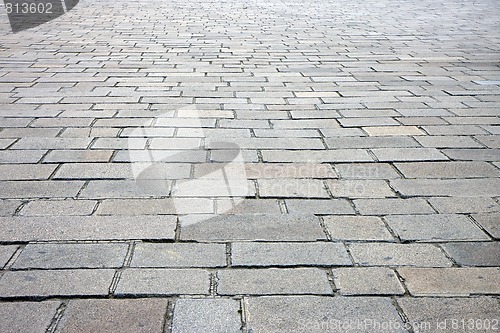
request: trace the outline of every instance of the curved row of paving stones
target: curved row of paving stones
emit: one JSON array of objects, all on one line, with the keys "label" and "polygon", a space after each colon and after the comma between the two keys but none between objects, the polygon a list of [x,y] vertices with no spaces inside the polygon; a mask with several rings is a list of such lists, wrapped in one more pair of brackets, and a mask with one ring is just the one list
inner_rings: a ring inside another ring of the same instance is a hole
[{"label": "curved row of paving stones", "polygon": [[[499,7],[495,1],[334,1],[145,1],[84,0],[64,16],[34,29],[10,35],[7,20],[0,19],[0,317],[0,332],[330,332],[454,332],[498,329],[500,282],[500,164],[498,30]],[[232,197],[215,185],[221,165],[230,173],[244,171],[243,190]],[[162,158],[138,178],[137,172],[154,156]],[[225,164],[235,159],[235,147],[241,150],[241,164]]]}]

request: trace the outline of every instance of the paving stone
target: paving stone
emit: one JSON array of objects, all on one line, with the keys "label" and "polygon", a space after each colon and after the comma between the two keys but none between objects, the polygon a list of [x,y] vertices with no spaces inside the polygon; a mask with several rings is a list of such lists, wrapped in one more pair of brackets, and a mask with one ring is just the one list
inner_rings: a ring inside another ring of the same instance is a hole
[{"label": "paving stone", "polygon": [[478,126],[474,125],[438,125],[434,126],[421,126],[429,135],[473,135],[488,134]]},{"label": "paving stone", "polygon": [[43,160],[43,163],[79,163],[104,162],[108,162],[111,158],[113,151],[111,150],[51,150],[45,157]]},{"label": "paving stone", "polygon": [[57,166],[55,165],[24,164],[8,164],[4,165],[0,165],[0,180],[41,180],[48,179],[51,174],[53,173]]},{"label": "paving stone", "polygon": [[172,189],[171,196],[178,198],[186,197],[188,198],[193,197],[197,198],[202,197],[250,197],[255,196],[255,187],[253,182],[244,178],[240,178],[236,177],[227,179],[220,176],[217,178],[210,179],[204,178],[192,179],[181,181],[177,181]]},{"label": "paving stone", "polygon": [[427,200],[441,213],[477,213],[496,212],[500,211],[500,205],[491,198],[483,197],[434,197]]},{"label": "paving stone", "polygon": [[256,295],[305,294],[328,295],[333,293],[325,272],[319,269],[313,268],[305,268],[285,269],[269,268],[256,270],[248,269],[237,269],[221,270],[217,272],[218,282],[217,293],[220,295]]},{"label": "paving stone", "polygon": [[84,182],[78,181],[53,181],[49,180],[47,181],[6,181],[2,182],[2,187],[0,187],[0,198],[20,198],[24,199],[33,198],[58,198],[75,197],[84,184]]},{"label": "paving stone", "polygon": [[337,150],[317,151],[302,151],[280,150],[266,150],[262,151],[262,154],[264,162],[279,162],[320,163],[331,162],[329,163],[342,162],[372,162],[373,158],[369,155],[365,149],[335,149]]},{"label": "paving stone", "polygon": [[383,162],[388,161],[388,162],[397,161],[435,161],[448,160],[448,157],[435,148],[376,148],[371,150],[378,160]]},{"label": "paving stone", "polygon": [[12,216],[20,206],[21,206],[22,202],[17,200],[0,200],[0,216]]},{"label": "paving stone", "polygon": [[418,136],[414,138],[424,147],[443,148],[483,148],[478,142],[467,136]]},{"label": "paving stone", "polygon": [[67,297],[74,296],[106,296],[114,275],[114,270],[110,269],[80,269],[78,270],[45,270],[23,271],[9,271],[4,274],[0,280],[0,297],[10,298],[25,297],[53,297],[62,296]]},{"label": "paving stone", "polygon": [[316,198],[328,198],[329,196],[324,184],[321,180],[305,179],[260,179],[257,181],[259,189],[259,195],[264,198],[269,197]]},{"label": "paving stone", "polygon": [[489,148],[491,149],[443,149],[442,152],[450,158],[456,160],[484,161],[500,161],[500,149],[495,149]]},{"label": "paving stone", "polygon": [[306,199],[286,199],[285,201],[286,207],[288,212],[292,214],[298,214],[303,213],[319,215],[327,215],[332,214],[332,215],[355,214],[354,210],[348,201],[344,199],[320,199],[316,200]]},{"label": "paving stone", "polygon": [[340,243],[320,242],[322,243],[255,243],[257,242],[245,243],[232,243],[232,266],[330,266],[348,266],[352,264],[347,254],[345,247]]},{"label": "paving stone", "polygon": [[106,199],[102,200],[97,209],[96,213],[100,215],[161,215],[184,214],[210,214],[214,213],[214,205],[212,200],[203,198],[178,198],[174,199],[170,198],[165,198],[155,199],[150,198],[146,199]]},{"label": "paving stone", "polygon": [[466,243],[446,243],[442,245],[445,250],[455,262],[462,266],[500,266],[500,243],[496,242],[468,242]]},{"label": "paving stone", "polygon": [[164,299],[129,299],[125,300],[113,299],[84,299],[70,301],[58,326],[56,332],[61,333],[72,333],[81,332],[82,328],[88,333],[113,332],[152,332],[159,333],[163,331],[163,328],[168,301]]},{"label": "paving stone", "polygon": [[201,269],[146,269],[132,268],[124,271],[116,289],[115,295],[120,297],[125,296],[142,296],[175,295],[209,295],[210,279],[209,272]]},{"label": "paving stone", "polygon": [[0,163],[5,164],[33,163],[38,163],[47,152],[47,150],[0,150]]},{"label": "paving stone", "polygon": [[500,175],[500,171],[487,163],[481,162],[416,162],[412,163],[394,163],[395,167],[401,171],[405,177],[410,178],[474,178],[497,177]]},{"label": "paving stone", "polygon": [[[256,164],[253,163],[245,165],[246,176],[250,179],[257,179],[270,178],[274,179],[279,178],[336,178],[336,174],[330,165],[324,164],[301,164],[303,163],[285,164],[274,163]],[[196,175],[196,166],[195,168],[195,177]]]},{"label": "paving stone", "polygon": [[216,214],[280,214],[281,212],[280,206],[277,199],[251,199],[247,198],[239,202],[235,202],[234,198],[220,198],[215,200],[216,210]]},{"label": "paving stone", "polygon": [[459,298],[429,298],[399,298],[398,302],[408,319],[411,326],[419,332],[426,332],[461,333],[475,331],[480,331],[489,325],[490,329],[492,324],[498,316],[500,309],[497,299],[489,297]]},{"label": "paving stone", "polygon": [[267,241],[314,241],[326,238],[322,230],[318,219],[311,215],[298,215],[294,214],[274,215],[269,214],[263,215],[257,214],[247,215],[203,215],[197,216],[193,215],[179,218],[181,227],[181,240],[210,241],[251,240],[256,241],[260,240]]},{"label": "paving stone", "polygon": [[384,180],[328,180],[327,184],[331,192],[333,197],[363,198],[369,198],[392,197],[396,195],[387,184]]},{"label": "paving stone", "polygon": [[0,242],[56,241],[65,240],[109,240],[138,239],[155,239],[160,240],[173,239],[176,222],[175,218],[171,216],[120,216],[116,217],[110,216],[53,216],[49,218],[45,217],[0,217]]},{"label": "paving stone", "polygon": [[226,245],[224,244],[179,243],[164,244],[150,243],[138,243],[135,247],[130,267],[136,267],[221,267],[226,266]]},{"label": "paving stone", "polygon": [[338,174],[341,179],[389,179],[402,178],[397,172],[390,164],[386,163],[346,163],[344,164],[334,164],[334,167]]},{"label": "paving stone", "polygon": [[483,268],[409,268],[398,268],[398,271],[404,280],[404,282],[412,296],[438,296],[442,297],[467,296],[482,294],[500,294],[500,270],[498,267],[494,268],[487,267]]},{"label": "paving stone", "polygon": [[357,267],[355,268],[341,268],[333,269],[334,282],[339,291],[343,295],[403,295],[405,291],[394,271],[390,269],[382,267]]},{"label": "paving stone", "polygon": [[10,145],[16,141],[16,139],[0,139],[0,149],[5,149],[10,146]]},{"label": "paving stone", "polygon": [[380,218],[371,216],[325,216],[323,219],[325,225],[333,240],[360,240],[367,241],[372,240],[389,241],[393,241],[393,238],[383,222]]},{"label": "paving stone", "polygon": [[42,139],[37,137],[23,137],[13,145],[11,149],[26,149],[30,150],[55,149],[86,149],[89,145],[92,140],[91,138],[48,138],[46,137]]},{"label": "paving stone", "polygon": [[450,267],[451,263],[439,248],[430,244],[405,244],[383,243],[352,243],[349,247],[355,263],[365,266],[406,266],[429,267]]},{"label": "paving stone", "polygon": [[500,179],[496,178],[483,178],[481,179],[402,179],[390,180],[391,186],[403,196],[445,196],[470,197],[490,197],[500,195]]},{"label": "paving stone", "polygon": [[451,214],[435,214],[433,215],[392,215],[386,217],[386,221],[391,228],[398,236],[402,241],[421,241],[430,242],[446,240],[461,240],[459,241],[485,240],[490,239],[476,226],[472,222],[469,218],[463,215]]},{"label": "paving stone", "polygon": [[368,127],[363,127],[363,130],[371,136],[392,136],[421,135],[425,135],[425,133],[415,126],[370,126]]},{"label": "paving stone", "polygon": [[4,302],[0,303],[0,331],[4,333],[17,333],[21,332],[26,333],[45,333],[55,315],[57,310],[61,303],[58,301],[46,301],[44,302]]},{"label": "paving stone", "polygon": [[500,225],[498,222],[500,219],[500,213],[485,213],[481,214],[476,214],[472,215],[473,219],[477,222],[491,235],[496,239],[500,239]]},{"label": "paving stone", "polygon": [[88,200],[37,200],[35,201],[31,201],[24,205],[19,213],[22,216],[40,216],[67,215],[82,216],[91,215],[98,201]]},{"label": "paving stone", "polygon": [[[325,139],[329,149],[356,148],[375,148],[398,147],[419,147],[419,144],[412,137],[404,136],[399,137],[330,137]],[[374,119],[372,118],[366,118],[369,119]]]},{"label": "paving stone", "polygon": [[403,329],[404,325],[397,311],[389,298],[349,297],[288,296],[282,297],[252,297],[244,299],[247,305],[247,327],[255,333],[293,333],[298,331],[311,332],[341,331],[352,330],[358,332],[374,332],[384,323],[393,328],[389,332],[407,332]]},{"label": "paving stone", "polygon": [[1,246],[0,247],[0,269],[4,268],[4,267],[8,262],[17,250],[19,246],[11,245],[3,245]]},{"label": "paving stone", "polygon": [[70,268],[118,268],[123,266],[129,245],[125,243],[114,243],[116,244],[103,243],[99,244],[28,244],[23,250],[12,266],[13,269],[30,269],[34,268],[47,269]]},{"label": "paving stone", "polygon": [[238,300],[226,299],[181,299],[176,301],[175,306],[172,324],[172,333],[195,333],[216,332],[233,333],[240,332],[241,321],[240,316],[240,306]]},{"label": "paving stone", "polygon": [[425,200],[416,198],[400,199],[384,198],[386,199],[357,199],[353,201],[356,208],[362,215],[384,215],[407,214],[435,214],[434,210]]},{"label": "paving stone", "polygon": [[145,179],[141,179],[139,180],[91,180],[79,195],[80,198],[89,199],[125,198],[155,198],[167,196],[170,194],[171,181],[162,179],[162,181]]}]

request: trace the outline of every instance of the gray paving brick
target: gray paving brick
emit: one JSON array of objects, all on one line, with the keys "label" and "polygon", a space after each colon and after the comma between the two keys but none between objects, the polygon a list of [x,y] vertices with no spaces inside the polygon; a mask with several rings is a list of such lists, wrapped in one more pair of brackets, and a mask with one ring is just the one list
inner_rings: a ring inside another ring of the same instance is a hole
[{"label": "gray paving brick", "polygon": [[437,209],[439,213],[477,213],[496,212],[500,211],[500,205],[491,198],[483,197],[434,197],[427,200]]},{"label": "gray paving brick", "polygon": [[305,294],[326,295],[333,294],[325,271],[314,268],[306,268],[284,269],[270,268],[256,270],[246,269],[237,269],[221,270],[217,272],[218,282],[217,294],[222,295],[270,295],[293,294]]},{"label": "gray paving brick", "polygon": [[42,158],[47,152],[47,150],[0,150],[0,163],[4,164],[35,163],[39,162]]},{"label": "gray paving brick", "polygon": [[43,302],[4,302],[0,303],[0,325],[0,331],[4,333],[17,333],[21,332],[26,333],[45,333],[55,315],[57,310],[61,303],[58,301],[47,301]]},{"label": "gray paving brick", "polygon": [[413,163],[396,163],[394,164],[403,174],[406,178],[474,178],[497,177],[500,175],[500,171],[487,163],[481,162],[415,162]]},{"label": "gray paving brick", "polygon": [[113,162],[146,162],[150,163],[153,162],[174,163],[197,163],[206,162],[207,158],[207,150],[141,150],[137,149],[132,151],[124,150],[119,150],[113,158]]},{"label": "gray paving brick", "polygon": [[333,240],[359,240],[368,241],[372,240],[387,241],[393,241],[393,238],[381,218],[372,216],[325,216],[323,219],[325,225]]},{"label": "gray paving brick", "polygon": [[8,199],[13,198],[20,198],[24,199],[31,198],[58,198],[75,197],[85,183],[78,181],[50,181],[52,180],[45,181],[4,181],[0,190],[0,198],[4,198]]},{"label": "gray paving brick", "polygon": [[355,268],[341,268],[333,269],[334,282],[339,291],[343,295],[403,295],[405,291],[394,271],[388,268],[382,267],[357,267]]},{"label": "gray paving brick", "polygon": [[176,198],[175,200],[171,198],[164,198],[156,199],[148,198],[146,199],[104,199],[99,205],[96,213],[100,215],[156,215],[189,214],[209,214],[214,213],[213,200],[202,198]]},{"label": "gray paving brick", "polygon": [[46,270],[24,271],[10,271],[5,273],[0,280],[0,297],[10,298],[19,297],[53,297],[62,296],[66,297],[73,296],[106,296],[114,275],[114,270],[108,269],[80,269],[78,270]]},{"label": "gray paving brick", "polygon": [[8,262],[17,250],[19,246],[13,245],[4,245],[0,246],[0,269],[2,269]]},{"label": "gray paving brick", "polygon": [[347,327],[352,327],[358,332],[372,332],[383,322],[399,328],[391,330],[390,332],[407,332],[403,328],[403,323],[397,311],[389,298],[346,297],[291,296],[281,297],[251,297],[246,299],[248,315],[247,327],[254,332],[283,333],[292,333],[298,330],[314,333],[319,332],[343,330]]},{"label": "gray paving brick", "polygon": [[167,196],[170,194],[171,181],[162,179],[162,181],[145,179],[137,180],[91,180],[79,195],[80,198],[89,199],[123,198],[155,198]]},{"label": "gray paving brick", "polygon": [[88,299],[84,300],[71,300],[66,309],[63,317],[58,325],[56,332],[61,333],[72,333],[81,332],[83,327],[87,333],[112,332],[152,332],[159,333],[163,331],[164,319],[168,302],[166,299],[129,299],[125,300],[113,299],[107,299],[103,300],[95,299]]},{"label": "gray paving brick", "polygon": [[329,137],[325,139],[325,143],[326,142],[329,149],[356,148],[367,148],[406,147],[419,147],[419,144],[412,137],[404,136],[399,137]]},{"label": "gray paving brick", "polygon": [[334,215],[351,214],[355,214],[354,210],[348,201],[344,199],[319,199],[315,200],[307,199],[286,199],[285,201],[286,207],[288,212],[292,214],[298,214],[303,213],[319,215],[326,215],[330,214]]},{"label": "gray paving brick", "polygon": [[436,212],[434,210],[425,200],[416,198],[398,199],[387,198],[385,199],[357,199],[353,201],[356,208],[362,215],[383,215],[406,214],[432,214]]},{"label": "gray paving brick", "polygon": [[314,243],[242,243],[232,243],[232,266],[330,266],[348,266],[352,264],[342,243],[332,243],[328,242]]},{"label": "gray paving brick", "polygon": [[98,201],[88,200],[34,200],[36,201],[31,201],[24,205],[19,213],[22,216],[37,216],[70,215],[82,216],[91,215]]},{"label": "gray paving brick", "polygon": [[377,157],[379,161],[387,162],[388,161],[437,161],[448,160],[448,157],[438,150],[434,148],[376,148],[371,150],[376,157]]},{"label": "gray paving brick", "polygon": [[89,145],[92,140],[91,138],[48,138],[46,137],[42,139],[37,137],[23,137],[13,145],[11,149],[43,150],[44,149],[86,149]]},{"label": "gray paving brick", "polygon": [[365,266],[406,266],[429,267],[447,267],[451,266],[451,262],[447,259],[442,251],[434,245],[428,244],[403,244],[381,243],[352,243],[349,247],[355,263]]},{"label": "gray paving brick", "polygon": [[46,163],[75,163],[80,162],[84,163],[99,162],[108,162],[113,154],[113,150],[52,150],[44,157],[43,162]]},{"label": "gray paving brick", "polygon": [[392,215],[386,217],[386,221],[391,228],[398,236],[402,241],[421,241],[430,242],[446,240],[468,241],[477,240],[488,240],[489,238],[476,226],[472,222],[469,218],[463,215],[453,214],[435,214],[433,215]]},{"label": "gray paving brick", "polygon": [[337,150],[315,151],[302,151],[280,150],[266,150],[262,151],[262,154],[264,162],[278,162],[321,163],[328,162],[332,163],[339,162],[373,162],[372,158],[365,149],[335,149]]},{"label": "gray paving brick", "polygon": [[500,266],[500,243],[496,242],[470,242],[466,243],[448,243],[441,245],[454,261],[463,266]]},{"label": "gray paving brick", "polygon": [[119,282],[115,292],[115,296],[147,296],[170,295],[190,295],[194,294],[199,295],[205,295],[209,294],[210,280],[209,272],[201,269],[146,269],[132,268],[124,271]]},{"label": "gray paving brick", "polygon": [[0,200],[0,216],[12,216],[21,205],[23,201],[13,200]]},{"label": "gray paving brick", "polygon": [[371,136],[410,136],[425,135],[425,133],[416,126],[371,126],[367,127],[363,127],[363,130]]},{"label": "gray paving brick", "polygon": [[402,179],[390,180],[391,185],[393,188],[404,196],[444,196],[479,197],[488,197],[500,195],[500,180],[497,178],[483,178],[479,179]]},{"label": "gray paving brick", "polygon": [[10,145],[16,141],[16,139],[0,139],[0,149],[5,149],[10,146]]},{"label": "gray paving brick", "polygon": [[488,213],[476,214],[472,215],[475,221],[476,221],[490,234],[496,239],[500,239],[500,224],[499,226],[498,222],[500,219],[500,213],[496,212],[494,213]]},{"label": "gray paving brick", "polygon": [[214,332],[233,333],[240,332],[241,321],[240,316],[240,306],[238,300],[226,299],[181,299],[176,301],[175,306],[172,325],[172,333],[195,333]]},{"label": "gray paving brick", "polygon": [[0,180],[41,180],[48,179],[51,174],[53,173],[57,166],[58,165],[50,165],[28,164],[7,164],[5,165],[0,165]]},{"label": "gray paving brick", "polygon": [[226,266],[226,248],[225,244],[214,244],[180,243],[165,244],[147,243],[138,243],[135,247],[130,267],[135,267],[221,267]]},{"label": "gray paving brick", "polygon": [[450,158],[455,160],[478,161],[500,161],[500,149],[443,149],[442,152]]},{"label": "gray paving brick", "polygon": [[346,163],[344,164],[334,164],[335,169],[339,175],[340,178],[347,179],[392,179],[401,177],[397,172],[390,164],[386,163]]},{"label": "gray paving brick", "polygon": [[70,240],[112,240],[135,239],[150,239],[165,240],[174,238],[175,222],[175,218],[171,216],[138,216],[130,217],[120,216],[116,217],[110,216],[53,216],[49,218],[45,217],[0,217],[0,241],[5,242],[51,241]]},{"label": "gray paving brick", "polygon": [[194,215],[184,217],[180,217],[181,231],[180,236],[182,240],[211,241],[245,240],[288,241],[314,241],[326,238],[320,226],[319,220],[315,217],[311,215],[284,214],[284,215],[259,214],[247,215],[202,215],[198,216]]},{"label": "gray paving brick", "polygon": [[281,214],[281,209],[277,199],[251,199],[247,198],[240,202],[235,202],[233,198],[219,198],[215,200],[216,212],[218,214]]},{"label": "gray paving brick", "polygon": [[324,184],[321,180],[305,179],[260,179],[257,181],[259,189],[259,195],[264,198],[269,197],[281,197],[304,198],[328,198],[329,196]]},{"label": "gray paving brick", "polygon": [[395,194],[384,180],[362,180],[355,179],[357,180],[328,180],[327,183],[333,197],[363,198],[376,198],[393,197]]},{"label": "gray paving brick", "polygon": [[70,268],[118,268],[123,265],[128,248],[128,244],[122,243],[110,244],[102,243],[100,244],[28,244],[23,250],[12,266],[13,269],[30,269],[34,268],[47,269]]},{"label": "gray paving brick", "polygon": [[500,268],[481,268],[414,268],[406,267],[398,269],[399,274],[402,276],[409,291],[412,296],[442,296],[440,297],[467,296],[485,294],[496,294],[500,293]]},{"label": "gray paving brick", "polygon": [[[422,332],[426,332],[439,331],[445,333],[480,331],[483,327],[491,324],[498,315],[500,308],[498,302],[495,298],[489,297],[459,298],[426,298],[401,298],[397,300],[412,326],[419,327]],[[471,324],[470,328],[466,325]],[[464,324],[462,326],[462,319]]]},{"label": "gray paving brick", "polygon": [[470,136],[453,136],[418,136],[414,138],[424,147],[443,148],[483,148],[478,142],[473,140]]}]

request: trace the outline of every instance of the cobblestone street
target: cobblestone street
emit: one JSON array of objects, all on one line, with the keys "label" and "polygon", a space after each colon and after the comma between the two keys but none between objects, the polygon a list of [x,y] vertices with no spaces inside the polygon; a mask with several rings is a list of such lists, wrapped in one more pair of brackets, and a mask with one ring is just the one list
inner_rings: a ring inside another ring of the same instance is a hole
[{"label": "cobblestone street", "polygon": [[33,28],[13,33],[4,6],[0,11],[0,333],[158,333],[491,332],[500,331],[500,2],[496,0],[365,0],[297,1],[293,0],[159,1],[83,0],[62,16]]}]

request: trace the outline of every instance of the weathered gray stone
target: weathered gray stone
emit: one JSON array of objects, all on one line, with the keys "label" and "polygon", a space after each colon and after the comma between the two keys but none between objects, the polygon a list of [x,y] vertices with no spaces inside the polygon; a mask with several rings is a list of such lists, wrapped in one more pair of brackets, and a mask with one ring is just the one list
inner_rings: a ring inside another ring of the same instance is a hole
[{"label": "weathered gray stone", "polygon": [[381,180],[328,180],[327,184],[334,198],[335,197],[362,198],[375,198],[394,197],[395,194],[385,181]]},{"label": "weathered gray stone", "polygon": [[347,266],[352,265],[351,261],[343,244],[339,243],[324,242],[308,243],[274,243],[248,242],[232,243],[232,266]]},{"label": "weathered gray stone", "polygon": [[448,297],[459,296],[468,296],[482,294],[500,294],[500,267],[492,268],[486,267],[484,268],[399,268],[398,271],[402,277],[409,291],[412,296],[444,296]]},{"label": "weathered gray stone", "polygon": [[382,199],[357,199],[353,201],[358,211],[363,215],[383,215],[406,214],[431,214],[435,213],[434,209],[423,199],[413,198],[404,199],[394,198],[386,198]]},{"label": "weathered gray stone", "polygon": [[392,241],[394,240],[384,223],[379,217],[367,216],[326,216],[323,218],[326,227],[333,240],[379,240]]},{"label": "weathered gray stone", "polygon": [[265,215],[255,214],[253,215],[193,215],[180,217],[181,231],[180,236],[182,240],[213,241],[245,240],[288,241],[313,241],[327,238],[322,230],[318,219],[311,215],[300,215],[290,214],[275,215],[267,214]]},{"label": "weathered gray stone", "polygon": [[435,214],[433,215],[395,215],[387,216],[386,220],[388,224],[401,240],[406,241],[425,241],[460,240],[458,241],[488,240],[489,238],[476,226],[472,222],[469,218],[463,215],[451,214]]},{"label": "weathered gray stone", "polygon": [[321,180],[309,179],[259,179],[258,184],[260,197],[267,198],[265,197],[306,198],[328,198],[329,196],[324,184]]},{"label": "weathered gray stone", "polygon": [[238,300],[226,299],[181,299],[176,301],[174,311],[172,326],[172,333],[203,333],[210,332],[233,333],[240,332],[241,321],[240,316],[240,306]]},{"label": "weathered gray stone", "polygon": [[354,210],[347,200],[343,199],[320,199],[316,200],[306,199],[286,199],[285,201],[288,212],[292,214],[298,214],[303,213],[319,215],[325,215],[329,214],[334,215],[355,214]]},{"label": "weathered gray stone", "polygon": [[376,148],[371,150],[378,160],[383,162],[402,161],[441,161],[448,160],[448,157],[435,148]]},{"label": "weathered gray stone", "polygon": [[441,213],[475,213],[498,212],[500,211],[500,205],[491,198],[483,197],[437,197],[433,198],[429,198],[428,201]]},{"label": "weathered gray stone", "polygon": [[55,165],[26,164],[0,164],[0,181],[7,180],[43,180],[48,179],[51,174],[53,173],[57,166]]},{"label": "weathered gray stone", "polygon": [[13,245],[1,245],[0,248],[0,269],[2,269],[8,262],[13,255],[17,250],[19,246]]},{"label": "weathered gray stone", "polygon": [[447,196],[470,197],[485,197],[500,196],[500,178],[485,178],[481,179],[400,179],[390,180],[391,186],[403,196]]},{"label": "weathered gray stone", "polygon": [[403,323],[397,311],[389,298],[347,297],[290,296],[289,296],[284,297],[264,297],[246,298],[247,310],[247,327],[255,333],[294,333],[298,331],[314,333],[352,330],[356,332],[370,332],[378,331],[382,324],[393,327],[385,332],[407,332],[403,328]]},{"label": "weathered gray stone", "polygon": [[131,263],[131,267],[219,267],[226,266],[226,248],[225,244],[172,243],[167,244],[147,243],[138,243],[135,247]]},{"label": "weathered gray stone", "polygon": [[162,332],[163,328],[168,301],[165,299],[129,299],[125,300],[113,299],[107,299],[103,300],[95,299],[85,299],[83,300],[71,300],[68,305],[60,322],[56,331],[58,333],[74,333],[81,332],[83,328],[87,333],[99,333],[103,332],[118,333],[153,332],[158,333]]},{"label": "weathered gray stone", "polygon": [[108,243],[92,244],[28,244],[23,250],[12,266],[13,269],[30,269],[34,268],[47,269],[70,268],[118,268],[123,266],[128,247],[127,243],[120,243],[112,244]]},{"label": "weathered gray stone", "polygon": [[496,177],[500,176],[500,171],[487,163],[481,162],[416,162],[412,163],[395,163],[395,166],[408,178],[473,178]]},{"label": "weathered gray stone", "polygon": [[363,266],[406,266],[429,267],[448,267],[452,265],[451,262],[438,247],[430,244],[404,244],[382,243],[353,243],[348,246],[355,262]]},{"label": "weathered gray stone", "polygon": [[401,298],[397,301],[408,319],[409,323],[415,331],[422,332],[464,333],[466,332],[488,330],[493,326],[500,310],[500,307],[497,299],[489,297],[459,298],[425,298]]},{"label": "weathered gray stone", "polygon": [[210,276],[208,271],[197,269],[148,269],[130,268],[123,272],[115,292],[116,296],[146,296],[169,295],[189,295],[193,294],[200,295],[206,295],[209,293],[210,281]]},{"label": "weathered gray stone", "polygon": [[162,240],[174,238],[176,223],[176,219],[171,216],[137,216],[133,217],[91,216],[87,217],[79,216],[54,216],[49,218],[45,217],[0,217],[0,241],[15,241],[19,242],[40,241],[83,240],[107,240],[136,239],[153,239]]},{"label": "weathered gray stone", "polygon": [[20,198],[24,199],[31,198],[58,198],[75,197],[83,186],[85,182],[79,181],[61,181],[43,180],[41,181],[6,181],[2,182],[2,186],[0,188],[0,198]]},{"label": "weathered gray stone", "polygon": [[106,296],[114,275],[114,270],[110,269],[80,269],[78,270],[45,270],[23,271],[9,271],[4,274],[0,280],[0,297],[53,297],[62,296],[66,297],[85,296]]},{"label": "weathered gray stone", "polygon": [[19,206],[21,206],[22,202],[17,200],[0,200],[0,216],[13,216]]},{"label": "weathered gray stone", "polygon": [[24,205],[18,215],[27,216],[50,216],[71,215],[80,216],[91,215],[98,201],[90,200],[34,200],[36,201],[31,201]]},{"label": "weathered gray stone", "polygon": [[476,221],[490,234],[496,239],[500,239],[500,224],[497,222],[500,221],[500,213],[486,213],[482,214],[476,214],[472,215],[475,221]]},{"label": "weathered gray stone", "polygon": [[236,269],[222,270],[217,273],[218,281],[217,293],[220,295],[269,295],[292,294],[308,294],[327,295],[333,293],[325,272],[319,269],[312,268],[279,269],[273,268],[256,270],[248,269]]},{"label": "weathered gray stone", "polygon": [[52,319],[55,315],[57,310],[61,303],[58,301],[47,301],[43,302],[22,302],[0,303],[0,331],[3,333],[45,333],[51,323]]},{"label": "weathered gray stone", "polygon": [[387,163],[346,163],[342,164],[334,164],[334,168],[342,179],[387,179],[402,178],[393,167]]},{"label": "weathered gray stone", "polygon": [[171,198],[163,198],[159,199],[149,198],[144,198],[142,199],[105,199],[100,203],[96,212],[100,215],[149,215],[182,214],[209,214],[214,213],[213,201],[206,198],[176,198],[175,200]]},{"label": "weathered gray stone", "polygon": [[85,188],[80,192],[79,197],[89,199],[127,198],[151,198],[168,196],[170,192],[171,181],[162,179],[163,180],[157,180],[142,179],[138,180],[91,180]]},{"label": "weathered gray stone", "polygon": [[448,243],[441,245],[454,261],[463,266],[500,266],[500,243],[496,242],[469,242],[465,243]]},{"label": "weathered gray stone", "polygon": [[357,267],[355,268],[341,268],[333,269],[334,282],[340,293],[344,295],[402,295],[405,291],[394,271],[388,268],[380,267]]}]

